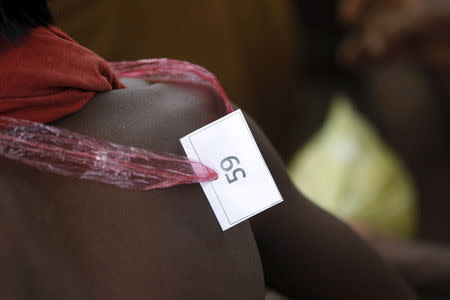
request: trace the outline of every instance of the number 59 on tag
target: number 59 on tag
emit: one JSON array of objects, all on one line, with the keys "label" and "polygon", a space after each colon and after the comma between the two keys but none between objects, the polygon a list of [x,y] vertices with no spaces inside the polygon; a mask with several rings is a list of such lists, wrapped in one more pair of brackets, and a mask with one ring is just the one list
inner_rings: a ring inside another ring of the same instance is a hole
[{"label": "number 59 on tag", "polygon": [[[230,173],[225,173],[225,176],[229,184],[231,184],[239,180],[239,179],[243,179],[247,177],[245,170],[241,168],[236,168],[234,164],[238,165],[240,164],[240,160],[235,156],[230,156],[223,159],[220,164],[222,170],[226,172],[230,171],[232,177],[230,177]],[[235,164],[233,162],[234,160]]]},{"label": "number 59 on tag", "polygon": [[282,201],[282,197],[261,154],[242,113],[238,110],[195,131],[180,139],[182,145],[188,157],[193,160],[198,161],[214,169],[218,174],[218,180],[207,182],[202,182],[201,185],[223,230],[225,230]]}]

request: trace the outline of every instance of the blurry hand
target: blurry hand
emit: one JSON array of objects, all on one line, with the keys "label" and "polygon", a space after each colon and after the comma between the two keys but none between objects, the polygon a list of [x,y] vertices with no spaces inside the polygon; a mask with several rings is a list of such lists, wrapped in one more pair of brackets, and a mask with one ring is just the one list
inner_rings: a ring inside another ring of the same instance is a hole
[{"label": "blurry hand", "polygon": [[341,22],[350,28],[350,33],[342,43],[338,54],[339,60],[348,65],[354,65],[369,61],[384,59],[395,56],[416,55],[436,65],[450,67],[450,0],[340,0],[338,6],[338,16]]}]

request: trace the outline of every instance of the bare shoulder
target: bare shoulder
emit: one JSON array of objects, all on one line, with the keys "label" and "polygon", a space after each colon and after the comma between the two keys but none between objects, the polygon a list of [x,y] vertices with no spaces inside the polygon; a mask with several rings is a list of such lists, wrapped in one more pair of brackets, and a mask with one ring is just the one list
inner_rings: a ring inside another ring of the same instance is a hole
[{"label": "bare shoulder", "polygon": [[[249,223],[243,223],[224,235],[199,185],[187,185],[145,192],[126,191],[103,185],[83,182],[64,177],[42,173],[0,158],[0,239],[2,245],[0,265],[9,267],[0,270],[0,290],[6,290],[15,299],[247,299],[262,299],[264,290],[264,281],[256,244]],[[207,90],[190,86],[163,84],[154,84],[147,87],[111,91],[95,96],[84,109],[52,124],[97,138],[156,151],[183,154],[178,138],[223,115],[223,104]]]},{"label": "bare shoulder", "polygon": [[184,85],[166,84],[158,83],[146,86],[142,84],[134,83],[134,88],[116,90],[96,95],[85,108],[75,114],[55,123],[55,125],[63,127],[98,138],[137,147],[150,148],[155,151],[172,152],[181,154],[178,139],[189,132],[198,128],[217,118],[224,113],[224,107],[220,100],[211,92],[203,88]]}]

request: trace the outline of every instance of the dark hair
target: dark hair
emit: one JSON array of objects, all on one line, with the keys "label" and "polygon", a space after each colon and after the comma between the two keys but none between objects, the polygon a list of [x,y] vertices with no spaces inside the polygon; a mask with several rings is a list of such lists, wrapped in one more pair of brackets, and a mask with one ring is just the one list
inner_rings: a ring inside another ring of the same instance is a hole
[{"label": "dark hair", "polygon": [[27,35],[29,29],[39,26],[45,26],[53,23],[53,18],[47,4],[47,0],[0,0],[0,39],[5,39],[11,42],[17,42]]}]

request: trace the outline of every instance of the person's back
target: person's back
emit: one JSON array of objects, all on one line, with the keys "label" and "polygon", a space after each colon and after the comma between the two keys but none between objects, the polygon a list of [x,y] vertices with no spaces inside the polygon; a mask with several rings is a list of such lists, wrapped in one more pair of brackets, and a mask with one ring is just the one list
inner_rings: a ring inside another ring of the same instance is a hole
[{"label": "person's back", "polygon": [[[0,249],[0,299],[235,299],[263,299],[265,283],[296,298],[396,299],[414,298],[408,289],[355,234],[340,222],[316,207],[299,194],[288,178],[280,159],[254,123],[249,119],[250,126],[285,201],[269,210],[224,232],[221,229],[199,185],[188,185],[146,192],[132,192],[40,172],[0,157]],[[81,110],[51,124],[112,142],[163,152],[182,154],[179,138],[223,115],[223,108],[214,94],[202,89],[179,85],[158,84],[140,86],[136,81],[128,83],[135,88],[115,90],[98,94]]]},{"label": "person's back", "polygon": [[[245,222],[223,233],[198,184],[146,192],[132,192],[43,173],[1,158],[0,182],[2,254],[0,258],[2,267],[0,298],[29,299],[146,299],[150,298],[167,299],[262,299],[264,294],[264,278],[260,255],[249,222]],[[392,276],[357,239],[350,231],[337,221],[312,205],[297,193],[287,178],[280,161],[256,130],[256,135],[270,168],[285,197],[285,203],[253,220],[268,282],[275,287],[297,296],[330,295],[344,289],[349,299],[364,292],[368,296],[392,295],[393,300],[405,292]],[[130,90],[119,90],[97,95],[82,111],[53,124],[95,137],[119,143],[173,153],[182,153],[178,138],[218,117],[223,109],[213,95],[200,89],[162,84],[155,84],[149,87]],[[350,266],[344,261],[348,251],[352,253],[352,259],[368,265]],[[354,274],[374,277],[365,279]],[[389,275],[387,281],[379,275]],[[328,247],[335,247],[332,254]]]},{"label": "person's back", "polygon": [[[199,186],[192,185],[147,192],[132,192],[38,172],[1,158],[0,217],[4,248],[0,257],[2,268],[1,285],[11,291],[0,290],[0,298],[10,296],[14,299],[67,299],[218,299],[226,296],[233,299],[261,299],[264,292],[264,281],[256,244],[248,222],[223,234]],[[78,113],[54,124],[113,142],[166,152],[183,154],[177,138],[211,121],[218,116],[217,102],[206,92],[196,89],[155,84],[149,88],[108,92],[93,99],[87,107]]]}]

